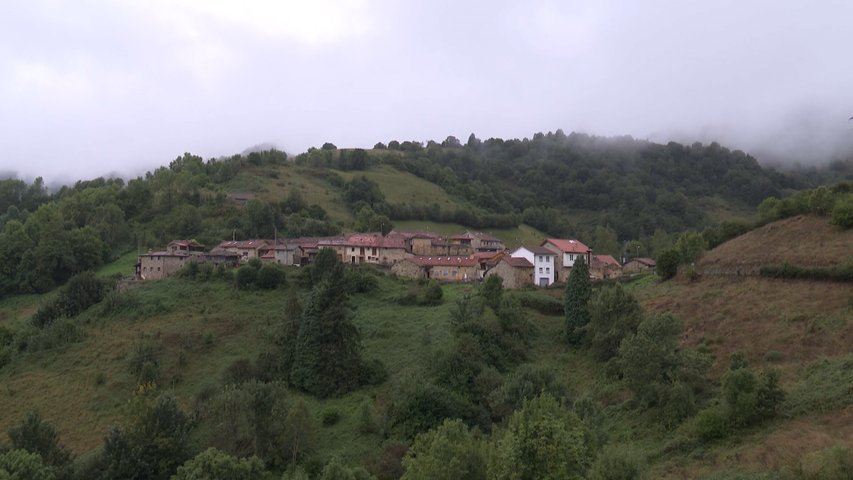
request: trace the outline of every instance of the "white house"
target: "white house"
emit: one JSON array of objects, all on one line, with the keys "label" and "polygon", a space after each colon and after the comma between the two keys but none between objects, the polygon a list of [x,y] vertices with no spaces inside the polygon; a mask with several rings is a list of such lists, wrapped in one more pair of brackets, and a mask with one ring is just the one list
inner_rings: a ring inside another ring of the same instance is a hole
[{"label": "white house", "polygon": [[587,265],[591,265],[592,250],[578,240],[558,239],[546,239],[541,246],[549,250],[558,256],[558,281],[567,281],[572,267],[579,258],[583,257]]},{"label": "white house", "polygon": [[557,255],[549,249],[542,247],[521,247],[511,253],[511,257],[525,258],[534,265],[533,274],[534,284],[538,286],[548,286],[554,283],[556,279],[557,259]]}]

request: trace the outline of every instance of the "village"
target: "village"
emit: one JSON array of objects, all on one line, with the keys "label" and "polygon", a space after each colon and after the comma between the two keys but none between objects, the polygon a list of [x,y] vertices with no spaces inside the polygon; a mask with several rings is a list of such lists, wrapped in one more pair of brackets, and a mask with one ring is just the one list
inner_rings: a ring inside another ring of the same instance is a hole
[{"label": "village", "polygon": [[655,270],[655,261],[648,258],[634,258],[623,265],[611,255],[594,255],[591,248],[576,239],[547,239],[537,246],[523,246],[509,251],[503,241],[486,233],[469,231],[451,237],[429,232],[393,230],[386,235],[379,233],[358,233],[329,237],[307,237],[269,240],[261,239],[224,241],[210,250],[194,240],[173,240],[161,251],[150,251],[139,256],[136,266],[136,277],[141,280],[156,280],[174,275],[189,263],[205,263],[235,267],[254,258],[284,266],[301,266],[310,264],[321,249],[333,249],[341,262],[352,264],[370,264],[388,267],[395,275],[416,279],[431,279],[442,282],[476,282],[493,275],[500,276],[505,288],[520,288],[530,285],[543,287],[566,282],[575,263],[582,257],[589,267],[590,277],[594,280],[616,279],[623,275]]}]

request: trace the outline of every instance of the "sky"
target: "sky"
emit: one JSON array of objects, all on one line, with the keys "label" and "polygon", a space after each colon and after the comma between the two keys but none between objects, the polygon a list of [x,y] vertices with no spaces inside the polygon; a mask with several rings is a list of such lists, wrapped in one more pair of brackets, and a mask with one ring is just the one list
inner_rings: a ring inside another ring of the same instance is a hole
[{"label": "sky", "polygon": [[136,175],[164,164],[187,151],[208,158],[234,154],[258,144],[272,144],[294,155],[329,141],[340,147],[370,147],[379,141],[466,139],[472,131],[479,137],[521,138],[559,129],[604,136],[625,135],[654,141],[711,142],[742,149],[766,162],[825,163],[853,151],[853,68],[853,2],[774,0],[519,1],[199,0],[9,0],[0,15],[0,172],[72,180],[112,174]]}]

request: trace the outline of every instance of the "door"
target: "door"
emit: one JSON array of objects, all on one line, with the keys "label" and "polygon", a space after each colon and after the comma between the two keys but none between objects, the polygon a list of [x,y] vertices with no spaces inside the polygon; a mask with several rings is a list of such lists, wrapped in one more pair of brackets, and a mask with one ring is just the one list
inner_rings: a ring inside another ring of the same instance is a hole
[{"label": "door", "polygon": [[549,285],[548,280],[549,280],[548,277],[540,277],[539,280],[539,286],[542,287],[546,287]]}]

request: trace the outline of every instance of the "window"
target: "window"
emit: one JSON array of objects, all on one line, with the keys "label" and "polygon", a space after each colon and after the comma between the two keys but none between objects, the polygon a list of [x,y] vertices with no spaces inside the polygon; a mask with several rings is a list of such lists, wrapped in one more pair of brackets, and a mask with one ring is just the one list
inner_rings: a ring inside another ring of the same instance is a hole
[{"label": "window", "polygon": [[569,256],[569,260],[572,261],[574,260],[574,254],[570,254]]},{"label": "window", "polygon": [[539,272],[540,274],[543,273],[543,268],[541,267],[539,267]]},{"label": "window", "polygon": [[539,262],[543,262],[543,256],[539,255],[541,256],[538,256],[538,258]]},{"label": "window", "polygon": [[546,273],[550,274],[550,267],[547,267],[546,269]]}]

